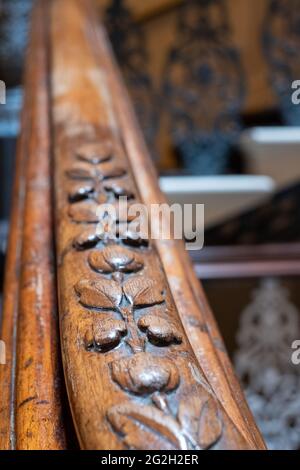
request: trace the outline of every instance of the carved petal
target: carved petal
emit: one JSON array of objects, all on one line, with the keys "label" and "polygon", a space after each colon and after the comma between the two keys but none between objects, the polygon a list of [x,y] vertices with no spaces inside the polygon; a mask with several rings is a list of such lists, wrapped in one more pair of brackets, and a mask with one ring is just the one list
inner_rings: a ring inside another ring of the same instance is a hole
[{"label": "carved petal", "polygon": [[89,258],[89,262],[92,267],[97,271],[102,272],[111,272],[115,271],[128,272],[132,272],[140,270],[143,266],[143,263],[138,255],[132,252],[125,248],[116,245],[104,248],[102,251],[94,251],[90,253]]},{"label": "carved petal", "polygon": [[160,303],[164,301],[164,291],[162,287],[154,280],[142,277],[134,276],[136,277],[132,278],[125,282],[123,288],[125,295],[130,303],[136,306],[143,306],[152,305]]},{"label": "carved petal", "polygon": [[80,160],[86,161],[92,164],[98,164],[102,162],[106,161],[110,159],[112,155],[112,143],[109,141],[101,143],[88,143],[81,146],[77,151],[77,155]]},{"label": "carved petal", "polygon": [[138,324],[139,328],[143,331],[146,331],[149,341],[159,346],[164,346],[168,345],[172,343],[178,344],[182,342],[182,335],[181,333],[175,324],[161,317],[149,314],[144,316],[139,319]]},{"label": "carved petal", "polygon": [[218,408],[216,402],[211,397],[205,404],[202,410],[199,426],[198,441],[202,449],[207,449],[213,446],[220,439],[222,432],[222,423],[218,414]]},{"label": "carved petal", "polygon": [[81,180],[89,180],[93,179],[96,175],[96,174],[93,168],[92,168],[87,164],[81,163],[83,164],[77,164],[75,165],[71,168],[66,171],[67,176],[72,179]]},{"label": "carved petal", "polygon": [[103,252],[101,251],[94,251],[89,254],[88,261],[92,268],[99,272],[104,273],[109,273],[113,272],[113,268],[110,264],[106,262],[105,258],[103,256]]},{"label": "carved petal", "polygon": [[121,359],[114,362],[111,365],[112,378],[116,382],[124,389],[139,395],[148,394],[158,391],[163,391],[165,392],[173,390],[179,385],[179,374],[176,365],[168,358],[151,355],[150,353],[141,352],[134,355],[134,356]]},{"label": "carved petal", "polygon": [[199,386],[197,395],[192,394],[187,401],[182,401],[179,406],[178,415],[178,419],[183,429],[187,430],[192,436],[197,444],[203,449],[207,449],[213,446],[220,439],[222,432],[222,423],[218,414],[218,409],[216,401],[210,395],[206,390]]},{"label": "carved petal", "polygon": [[123,240],[123,243],[129,246],[135,247],[139,247],[143,246],[144,247],[148,247],[149,243],[149,240],[141,238],[136,232],[129,230],[127,230],[127,224],[123,224],[122,222],[118,224],[119,229],[118,234],[119,238]]},{"label": "carved petal", "polygon": [[93,350],[99,352],[106,352],[116,347],[120,342],[122,337],[127,334],[127,329],[124,321],[111,318],[107,318],[105,319],[96,321],[92,324],[88,330],[85,335],[85,345],[88,350]]},{"label": "carved petal", "polygon": [[173,418],[164,414],[164,413],[153,406],[140,406],[136,404],[124,404],[115,406],[108,411],[107,418],[113,428],[120,437],[125,445],[130,449],[143,450],[187,450],[188,448],[186,440],[180,430],[179,426]]},{"label": "carved petal", "polygon": [[125,168],[124,167],[120,165],[116,165],[115,163],[111,162],[105,162],[107,163],[100,164],[97,168],[99,172],[103,178],[109,178],[120,177],[126,174],[127,173]]},{"label": "carved petal", "polygon": [[69,208],[68,213],[70,217],[71,217],[73,221],[78,222],[95,223],[99,222],[99,215],[98,217],[97,212],[99,205],[95,201],[91,200],[78,202],[76,204],[72,204]]},{"label": "carved petal", "polygon": [[108,181],[104,183],[104,188],[109,191],[112,191],[116,197],[125,196],[127,196],[127,198],[131,198],[134,197],[134,192],[132,187],[132,183],[127,179],[121,179],[123,180],[113,181]]},{"label": "carved petal", "polygon": [[75,290],[80,297],[80,302],[84,305],[88,307],[103,308],[116,308],[120,304],[122,297],[122,292],[121,288],[117,282],[103,278],[99,281],[95,281],[83,280],[79,281],[75,286]]}]

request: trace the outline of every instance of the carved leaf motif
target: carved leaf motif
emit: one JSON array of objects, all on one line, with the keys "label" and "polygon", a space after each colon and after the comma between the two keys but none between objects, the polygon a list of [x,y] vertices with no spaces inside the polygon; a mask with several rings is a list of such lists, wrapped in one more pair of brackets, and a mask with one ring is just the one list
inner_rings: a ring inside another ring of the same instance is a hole
[{"label": "carved leaf motif", "polygon": [[143,306],[152,305],[160,303],[164,301],[164,291],[162,287],[154,280],[147,278],[137,276],[128,280],[124,283],[123,290],[126,297],[130,303],[136,306]]},{"label": "carved leaf motif", "polygon": [[205,390],[199,387],[199,393],[189,396],[189,399],[180,403],[178,413],[178,419],[183,429],[190,433],[197,444],[203,449],[209,449],[220,439],[222,432],[222,423],[219,416],[217,403]]},{"label": "carved leaf motif", "polygon": [[148,406],[141,406],[134,404],[124,404],[115,406],[107,412],[107,416],[108,420],[112,427],[129,449],[144,450],[187,450],[188,448],[186,440],[182,434],[178,425],[172,417],[165,414],[161,411],[154,407]]},{"label": "carved leaf motif", "polygon": [[106,162],[104,163],[99,165],[97,168],[99,172],[103,178],[109,178],[120,177],[126,174],[127,173],[125,168],[124,167],[120,165],[116,165],[115,163],[111,162]]},{"label": "carved leaf motif", "polygon": [[[95,223],[99,222],[99,217],[97,213],[98,212],[99,204],[92,200],[83,201],[72,204],[69,208],[68,213],[74,222],[87,223]],[[103,203],[106,202],[105,196],[103,196]]]},{"label": "carved leaf motif", "polygon": [[91,182],[88,182],[84,183],[76,183],[74,184],[70,187],[68,197],[70,202],[77,202],[85,199],[88,198],[91,193],[93,193],[94,189],[94,184]]},{"label": "carved leaf motif", "polygon": [[79,180],[89,180],[93,179],[96,175],[96,174],[93,168],[91,168],[88,164],[84,164],[84,163],[80,164],[78,163],[71,168],[66,171],[66,174],[69,178]]},{"label": "carved leaf motif", "polygon": [[76,153],[78,158],[82,160],[95,165],[108,160],[112,158],[112,143],[109,141],[101,143],[88,143],[80,146]]},{"label": "carved leaf motif", "polygon": [[85,230],[76,237],[73,243],[73,246],[78,250],[82,250],[94,247],[98,243],[99,239],[94,226],[92,228]]},{"label": "carved leaf motif", "polygon": [[82,280],[75,285],[75,289],[77,293],[80,297],[80,302],[84,305],[88,307],[103,308],[110,308],[114,309],[120,304],[122,297],[122,292],[121,288],[118,283],[113,280],[104,279],[104,278],[98,281]]},{"label": "carved leaf motif", "polygon": [[202,449],[207,449],[213,446],[220,439],[222,432],[222,423],[218,414],[218,408],[216,402],[211,397],[205,404],[202,410],[200,420],[198,437],[198,441]]},{"label": "carved leaf motif", "polygon": [[115,196],[118,197],[123,196],[127,196],[127,198],[131,198],[134,197],[134,192],[132,187],[132,183],[128,178],[117,181],[108,181],[104,183],[104,188],[109,191],[112,191]]},{"label": "carved leaf motif", "polygon": [[111,318],[107,318],[102,320],[94,321],[86,332],[85,337],[85,345],[88,350],[93,350],[99,352],[106,352],[116,347],[120,342],[123,336],[127,335],[127,330],[126,325],[124,321]]},{"label": "carved leaf motif", "polygon": [[145,238],[141,238],[140,234],[137,232],[133,230],[128,229],[128,225],[127,223],[119,222],[118,227],[118,238],[121,238],[124,244],[131,247],[148,247],[149,243],[149,240]]},{"label": "carved leaf motif", "polygon": [[160,391],[168,392],[173,390],[178,387],[180,379],[178,370],[174,362],[167,358],[163,357],[155,356],[149,353],[141,352],[133,356],[124,358],[113,362],[111,365],[111,371],[113,380],[122,388],[127,391],[130,391],[138,395],[148,394]]},{"label": "carved leaf motif", "polygon": [[90,253],[89,258],[89,262],[93,269],[99,272],[107,273],[116,271],[125,272],[135,272],[139,270],[143,267],[143,263],[139,255],[124,248],[117,245],[105,247],[102,251],[94,251]]},{"label": "carved leaf motif", "polygon": [[182,342],[182,335],[178,328],[174,323],[167,320],[158,316],[149,314],[144,316],[139,319],[138,325],[141,330],[146,332],[148,337],[149,341],[158,346],[164,346],[168,345],[172,343],[179,344]]}]

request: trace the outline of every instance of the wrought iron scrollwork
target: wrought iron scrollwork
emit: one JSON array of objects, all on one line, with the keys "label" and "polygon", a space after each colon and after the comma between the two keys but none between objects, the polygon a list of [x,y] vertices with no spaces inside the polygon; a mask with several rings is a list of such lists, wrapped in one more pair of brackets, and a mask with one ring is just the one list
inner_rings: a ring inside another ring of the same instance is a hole
[{"label": "wrought iron scrollwork", "polygon": [[186,168],[201,174],[211,174],[224,172],[226,165],[226,158],[229,148],[238,135],[240,129],[239,114],[243,98],[243,73],[238,53],[230,43],[230,34],[224,0],[187,0],[178,12],[177,35],[177,43],[170,52],[167,60],[165,89],[171,116],[171,129],[173,140],[181,155]]},{"label": "wrought iron scrollwork", "polygon": [[266,16],[263,37],[265,56],[270,68],[270,81],[278,97],[283,119],[289,125],[300,125],[300,108],[292,103],[291,98],[292,91],[291,86],[293,81],[299,79],[300,73],[300,58],[299,54],[300,46],[300,0],[270,0],[269,8]]},{"label": "wrought iron scrollwork", "polygon": [[113,0],[106,10],[105,20],[109,35],[126,83],[132,98],[138,118],[148,144],[154,156],[155,138],[157,133],[158,123],[158,116],[156,102],[156,95],[152,84],[152,80],[148,70],[148,57],[145,36],[141,27],[135,22],[130,10],[126,5],[125,0]]}]

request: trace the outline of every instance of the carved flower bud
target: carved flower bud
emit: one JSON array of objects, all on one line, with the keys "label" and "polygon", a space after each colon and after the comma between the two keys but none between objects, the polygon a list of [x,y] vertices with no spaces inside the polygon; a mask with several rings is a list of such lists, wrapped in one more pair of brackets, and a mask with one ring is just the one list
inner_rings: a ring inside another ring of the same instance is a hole
[{"label": "carved flower bud", "polygon": [[166,346],[172,343],[179,344],[182,342],[182,335],[178,328],[174,323],[167,320],[158,316],[149,314],[150,315],[145,315],[138,320],[138,325],[141,330],[146,332],[149,341],[158,346]]},{"label": "carved flower bud", "polygon": [[162,391],[167,392],[175,389],[179,384],[179,374],[176,365],[169,359],[151,355],[150,353],[142,352],[131,357],[122,359],[114,362],[111,365],[111,371],[113,380],[119,384],[124,390],[132,392],[138,395],[149,394],[158,391]]},{"label": "carved flower bud", "polygon": [[93,350],[99,352],[105,352],[110,350],[116,347],[120,342],[123,336],[127,335],[127,329],[124,321],[111,318],[107,318],[96,322],[90,326],[85,335],[85,346],[87,350]]},{"label": "carved flower bud", "polygon": [[89,258],[89,262],[92,268],[99,272],[108,273],[116,271],[125,272],[135,272],[139,270],[143,267],[143,263],[141,259],[137,254],[122,247],[116,245],[112,246],[108,246],[101,251],[94,251],[90,253]]}]

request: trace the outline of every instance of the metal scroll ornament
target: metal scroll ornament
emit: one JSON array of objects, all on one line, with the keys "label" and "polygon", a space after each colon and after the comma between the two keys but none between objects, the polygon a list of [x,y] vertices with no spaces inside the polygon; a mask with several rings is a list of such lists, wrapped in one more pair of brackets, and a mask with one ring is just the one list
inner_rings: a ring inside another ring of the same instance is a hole
[{"label": "metal scroll ornament", "polygon": [[254,293],[252,301],[241,314],[241,322],[237,339],[239,347],[235,359],[236,370],[244,385],[248,402],[269,449],[281,450],[300,449],[300,419],[299,415],[300,403],[299,391],[300,387],[300,371],[299,366],[293,364],[291,360],[292,351],[291,346],[292,342],[300,337],[299,313],[293,304],[288,300],[288,292],[277,279],[264,279]]},{"label": "metal scroll ornament", "polygon": [[300,76],[300,58],[299,54],[300,46],[300,0],[271,0],[265,22],[263,38],[266,61],[269,65],[270,71],[270,81],[278,97],[280,107],[284,121],[290,125],[300,125],[300,108],[292,103],[291,97],[292,91],[291,85],[294,80],[298,80]]},{"label": "metal scroll ornament", "polygon": [[229,149],[237,137],[240,129],[239,114],[243,96],[243,74],[237,51],[230,45],[228,24],[225,5],[223,0],[190,0],[185,2],[179,12],[176,37],[178,42],[171,50],[167,61],[165,90],[171,117],[171,130],[174,143],[178,150],[187,169],[200,174],[215,174],[224,172],[226,168]]}]

